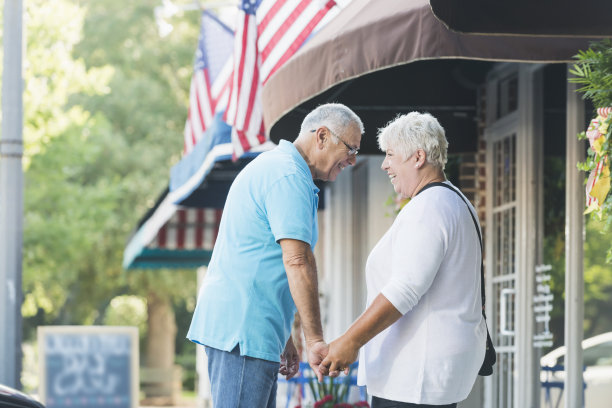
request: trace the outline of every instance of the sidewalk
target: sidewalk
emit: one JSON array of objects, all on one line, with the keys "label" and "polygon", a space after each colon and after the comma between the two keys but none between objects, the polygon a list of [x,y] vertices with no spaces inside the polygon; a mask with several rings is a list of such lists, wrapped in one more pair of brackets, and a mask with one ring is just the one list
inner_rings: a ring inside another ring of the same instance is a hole
[{"label": "sidewalk", "polygon": [[173,404],[169,404],[169,401],[166,399],[153,399],[153,398],[142,400],[140,402],[139,408],[197,408],[197,403],[196,398],[190,398],[182,397],[181,399]]}]

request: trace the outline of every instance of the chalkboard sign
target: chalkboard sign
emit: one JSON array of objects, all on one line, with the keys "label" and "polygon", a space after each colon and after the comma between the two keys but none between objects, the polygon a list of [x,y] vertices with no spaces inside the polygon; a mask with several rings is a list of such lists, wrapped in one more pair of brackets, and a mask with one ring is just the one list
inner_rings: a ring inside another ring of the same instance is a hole
[{"label": "chalkboard sign", "polygon": [[80,408],[138,408],[138,329],[133,327],[87,326],[40,326],[38,330],[40,385],[40,396],[47,408],[63,408],[67,407]]}]

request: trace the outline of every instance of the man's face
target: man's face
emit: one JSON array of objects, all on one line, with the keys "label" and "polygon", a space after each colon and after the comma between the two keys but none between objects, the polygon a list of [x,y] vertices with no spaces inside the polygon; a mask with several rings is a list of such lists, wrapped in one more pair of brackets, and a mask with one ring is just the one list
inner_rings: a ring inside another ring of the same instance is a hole
[{"label": "man's face", "polygon": [[356,164],[356,154],[360,146],[361,138],[359,127],[352,123],[350,126],[342,129],[339,134],[335,134],[331,130],[324,126],[317,129],[317,136],[320,137],[319,131],[326,138],[321,153],[321,159],[317,168],[317,178],[326,181],[334,181],[343,169],[348,166]]}]

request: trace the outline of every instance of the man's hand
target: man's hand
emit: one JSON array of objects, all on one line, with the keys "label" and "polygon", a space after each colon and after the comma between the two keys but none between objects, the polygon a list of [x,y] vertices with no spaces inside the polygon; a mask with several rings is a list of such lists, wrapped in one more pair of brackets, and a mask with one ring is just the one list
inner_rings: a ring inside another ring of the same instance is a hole
[{"label": "man's hand", "polygon": [[323,381],[323,375],[320,371],[319,367],[323,360],[326,356],[328,352],[329,348],[328,344],[323,341],[316,341],[307,345],[308,363],[317,377],[318,381],[321,382]]},{"label": "man's hand", "polygon": [[331,377],[337,377],[341,371],[348,375],[350,365],[357,360],[359,348],[360,348],[358,344],[350,340],[346,334],[329,343],[329,352],[319,366],[319,371],[324,375],[328,375]]},{"label": "man's hand", "polygon": [[290,336],[285,348],[283,352],[280,357],[280,367],[279,372],[281,375],[285,375],[287,380],[291,379],[298,373],[299,369],[300,356],[299,356],[294,344],[291,336]]}]

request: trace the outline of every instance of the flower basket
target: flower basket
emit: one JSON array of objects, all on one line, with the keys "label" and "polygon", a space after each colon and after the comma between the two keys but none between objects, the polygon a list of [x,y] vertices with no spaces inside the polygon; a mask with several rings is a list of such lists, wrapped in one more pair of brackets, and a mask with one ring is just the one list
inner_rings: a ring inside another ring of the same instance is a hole
[{"label": "flower basket", "polygon": [[336,378],[325,377],[323,382],[319,383],[316,377],[311,374],[308,378],[307,385],[315,402],[303,405],[298,405],[294,408],[342,408],[369,407],[368,402],[364,400],[352,403],[348,402],[349,398],[349,393],[350,387],[354,385],[352,374],[358,363],[355,363],[350,367],[348,375],[342,375]]},{"label": "flower basket", "polygon": [[586,162],[579,165],[581,169],[590,172],[587,182],[586,189],[586,207],[585,214],[590,213],[595,213],[601,218],[603,209],[610,192],[610,165],[611,139],[612,127],[609,125],[612,120],[612,107],[606,107],[597,109],[597,117],[592,119],[585,134],[581,138],[587,138],[589,142],[588,157]]}]

